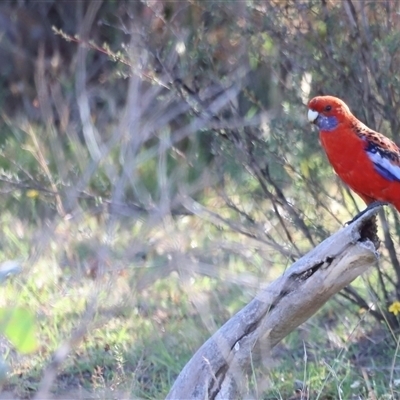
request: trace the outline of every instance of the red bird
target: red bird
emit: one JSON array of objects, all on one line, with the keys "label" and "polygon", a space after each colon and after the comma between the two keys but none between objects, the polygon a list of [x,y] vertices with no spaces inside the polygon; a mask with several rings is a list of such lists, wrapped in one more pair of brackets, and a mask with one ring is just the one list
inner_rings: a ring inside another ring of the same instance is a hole
[{"label": "red bird", "polygon": [[308,119],[318,127],[319,131],[320,141],[332,166],[341,179],[369,205],[376,201],[391,203],[400,212],[400,149],[393,141],[381,134],[369,128],[354,116],[347,105],[341,99],[331,96],[318,96],[308,102]]}]

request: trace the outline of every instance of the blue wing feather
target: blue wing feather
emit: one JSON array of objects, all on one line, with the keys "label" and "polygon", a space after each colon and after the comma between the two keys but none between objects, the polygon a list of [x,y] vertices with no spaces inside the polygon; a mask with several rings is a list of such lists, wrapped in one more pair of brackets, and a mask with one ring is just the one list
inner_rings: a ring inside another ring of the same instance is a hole
[{"label": "blue wing feather", "polygon": [[375,170],[383,177],[389,181],[393,182],[396,181],[400,182],[400,149],[395,143],[383,135],[368,128],[364,125],[360,125],[354,128],[356,128],[357,135],[361,137],[365,141],[366,145],[365,149],[369,158],[373,163]]}]

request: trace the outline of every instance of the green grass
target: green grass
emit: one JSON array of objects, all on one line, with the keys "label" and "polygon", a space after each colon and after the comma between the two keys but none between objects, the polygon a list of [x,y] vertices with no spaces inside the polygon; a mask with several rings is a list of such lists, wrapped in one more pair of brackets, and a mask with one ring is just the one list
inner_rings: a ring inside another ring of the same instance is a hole
[{"label": "green grass", "polygon": [[[326,305],[317,315],[288,336],[274,351],[275,357],[280,361],[269,370],[267,375],[270,382],[269,388],[266,392],[266,399],[285,399],[293,395],[296,381],[305,382],[311,399],[347,399],[398,398],[400,391],[400,371],[398,367],[400,359],[395,351],[397,346],[398,337],[394,338],[385,326],[377,327],[375,322],[366,313],[358,319],[350,312],[339,308],[332,302]],[[392,377],[392,389],[390,382]]]},{"label": "green grass", "polygon": [[[78,338],[72,350],[63,362],[53,387],[54,393],[61,395],[77,388],[94,393],[110,390],[122,393],[129,393],[129,397],[154,398],[165,396],[183,365],[212,332],[230,316],[229,308],[238,309],[250,298],[241,294],[239,285],[234,283],[220,287],[220,279],[191,274],[185,279],[180,278],[176,271],[160,279],[158,275],[169,261],[161,249],[147,256],[145,263],[140,259],[136,262],[124,259],[126,252],[130,245],[130,232],[121,226],[115,233],[116,240],[110,245],[103,272],[92,275],[90,270],[98,253],[94,243],[101,243],[101,239],[94,233],[100,230],[94,219],[88,219],[80,224],[65,222],[59,224],[40,255],[30,256],[28,246],[23,247],[24,255],[27,259],[22,273],[10,279],[0,288],[1,294],[0,307],[23,307],[35,313],[39,346],[33,354],[22,355],[11,349],[6,355],[6,360],[11,370],[2,389],[23,398],[30,397],[38,388],[46,367],[59,346],[69,340],[83,325],[86,329],[84,334]],[[26,226],[21,232],[25,240],[31,239],[35,232]],[[15,234],[2,236],[6,246],[10,243],[16,243]],[[15,248],[13,257],[21,253],[21,248]],[[202,308],[210,310],[209,316],[200,312]]]}]

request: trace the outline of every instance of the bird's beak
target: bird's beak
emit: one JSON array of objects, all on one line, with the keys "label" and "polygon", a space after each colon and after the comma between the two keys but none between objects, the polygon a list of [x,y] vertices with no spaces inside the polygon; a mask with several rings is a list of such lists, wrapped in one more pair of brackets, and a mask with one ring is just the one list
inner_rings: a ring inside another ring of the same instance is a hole
[{"label": "bird's beak", "polygon": [[310,122],[311,123],[315,123],[316,119],[318,118],[319,114],[318,112],[311,109],[309,109],[308,112],[308,119]]}]

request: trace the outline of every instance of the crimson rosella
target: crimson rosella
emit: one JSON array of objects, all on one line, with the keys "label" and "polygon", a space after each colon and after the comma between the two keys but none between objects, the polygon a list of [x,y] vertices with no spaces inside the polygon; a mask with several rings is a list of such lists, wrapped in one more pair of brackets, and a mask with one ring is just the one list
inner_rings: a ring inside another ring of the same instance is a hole
[{"label": "crimson rosella", "polygon": [[354,116],[347,105],[341,99],[331,96],[319,96],[310,100],[308,104],[308,119],[318,127],[319,131],[320,141],[332,166],[340,178],[369,205],[376,201],[391,203],[400,212],[400,148],[392,141],[383,135],[369,128]]}]

